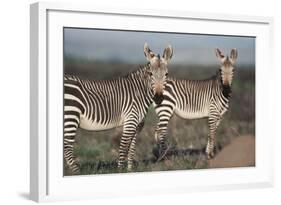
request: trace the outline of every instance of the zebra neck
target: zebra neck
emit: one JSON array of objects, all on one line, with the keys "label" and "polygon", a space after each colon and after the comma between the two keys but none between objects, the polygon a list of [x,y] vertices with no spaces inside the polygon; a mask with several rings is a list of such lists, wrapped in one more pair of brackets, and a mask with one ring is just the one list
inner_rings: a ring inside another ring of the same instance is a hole
[{"label": "zebra neck", "polygon": [[146,66],[141,66],[139,69],[129,74],[127,77],[131,79],[136,82],[138,82],[138,85],[141,85],[141,89],[139,91],[143,93],[146,99],[147,102],[151,104],[153,100],[153,95],[154,97],[153,91],[151,87],[151,83],[148,77],[146,70],[147,69]]},{"label": "zebra neck", "polygon": [[217,82],[219,83],[221,91],[224,97],[227,99],[231,96],[232,89],[231,88],[231,84],[229,83],[224,83],[222,78],[222,74],[220,70],[217,73]]},{"label": "zebra neck", "polygon": [[229,85],[222,85],[222,93],[224,97],[228,99],[231,95],[232,91],[231,86]]},{"label": "zebra neck", "polygon": [[219,85],[221,91],[223,95],[226,99],[230,99],[228,98],[230,97],[232,92],[231,85],[229,84],[224,84],[223,80],[222,79],[220,72],[218,76],[217,74],[217,82]]}]

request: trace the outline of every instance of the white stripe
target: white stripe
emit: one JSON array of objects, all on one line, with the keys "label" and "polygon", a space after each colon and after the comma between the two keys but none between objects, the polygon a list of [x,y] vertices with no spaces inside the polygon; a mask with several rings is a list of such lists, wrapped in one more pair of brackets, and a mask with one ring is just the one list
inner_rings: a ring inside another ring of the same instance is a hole
[{"label": "white stripe", "polygon": [[75,132],[73,133],[64,133],[64,136],[75,136]]},{"label": "white stripe", "polygon": [[[161,107],[161,109],[157,109],[156,112],[157,114],[163,116],[161,115],[166,115],[171,116],[172,114],[171,115],[172,111],[168,108],[170,107]],[[161,114],[158,113],[162,112],[161,113]]]},{"label": "white stripe", "polygon": [[73,84],[65,83],[64,82],[64,86],[66,86],[74,88],[80,91],[81,91],[79,86]]},{"label": "white stripe", "polygon": [[81,110],[75,106],[64,106],[64,111],[73,111],[77,112],[81,114]]},{"label": "white stripe", "polygon": [[64,118],[67,119],[76,119],[77,122],[79,122],[79,120],[77,116],[73,115],[65,115]]},{"label": "white stripe", "polygon": [[[165,120],[169,121],[170,117],[171,116],[163,116],[161,115],[160,119],[161,117],[161,121],[164,120]],[[166,123],[166,122],[165,121],[165,123]]]},{"label": "white stripe", "polygon": [[80,105],[81,103],[81,105],[84,109],[84,111],[85,109],[86,111],[85,106],[80,99],[73,95],[69,94],[64,94],[64,99],[67,99],[77,101]]},{"label": "white stripe", "polygon": [[70,142],[74,142],[75,140],[74,139],[70,139],[64,138],[64,141]]},{"label": "white stripe", "polygon": [[[171,94],[171,93],[165,90],[164,93],[165,96],[167,96],[171,99],[175,101],[174,95],[173,97]],[[165,101],[169,102],[170,101],[164,100]]]},{"label": "white stripe", "polygon": [[73,125],[77,127],[79,125],[75,122],[71,121],[68,121],[64,123],[64,126]]},{"label": "white stripe", "polygon": [[66,83],[63,85],[74,88],[78,90],[79,90],[79,91],[82,95],[82,96],[85,100],[86,101],[86,105],[84,106],[84,105],[81,101],[79,102],[83,107],[85,109],[85,113],[86,115],[86,111],[85,106],[88,107],[89,107],[88,101],[86,99],[84,93],[80,88],[81,87],[71,84]]},{"label": "white stripe", "polygon": [[75,127],[70,127],[68,128],[64,128],[64,131],[67,131],[65,132],[70,131],[76,131],[77,128]]}]

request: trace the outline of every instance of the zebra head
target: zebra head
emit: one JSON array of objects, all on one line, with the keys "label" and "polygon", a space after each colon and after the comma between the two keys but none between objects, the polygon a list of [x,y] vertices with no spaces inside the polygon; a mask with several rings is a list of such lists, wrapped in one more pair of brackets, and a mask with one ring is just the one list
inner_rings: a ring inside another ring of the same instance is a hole
[{"label": "zebra head", "polygon": [[154,96],[153,100],[154,100],[156,104],[160,104],[163,100],[164,99],[163,94],[165,88],[168,72],[168,66],[167,68],[168,63],[172,57],[173,53],[173,50],[171,45],[167,46],[164,50],[162,57],[158,54],[159,55],[155,55],[149,48],[148,44],[146,43],[145,42],[144,49],[144,53],[146,57],[149,62],[149,68],[147,72],[150,77],[151,86],[153,91]]},{"label": "zebra head", "polygon": [[232,49],[230,55],[231,56],[226,56],[217,48],[215,52],[216,52],[216,55],[219,60],[221,64],[220,71],[222,83],[225,86],[231,86],[233,77],[234,69],[235,71],[234,67],[233,67],[236,61],[238,54],[237,49]]}]

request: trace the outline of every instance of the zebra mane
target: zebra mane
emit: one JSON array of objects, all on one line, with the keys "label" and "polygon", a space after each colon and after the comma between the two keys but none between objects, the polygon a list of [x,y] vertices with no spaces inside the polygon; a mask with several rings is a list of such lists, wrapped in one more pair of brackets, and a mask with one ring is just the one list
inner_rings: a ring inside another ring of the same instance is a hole
[{"label": "zebra mane", "polygon": [[139,65],[139,68],[136,70],[129,73],[125,76],[122,76],[128,78],[139,76],[140,77],[144,77],[142,78],[146,77],[147,73],[146,75],[146,70],[148,69],[149,65],[149,63],[145,65]]}]

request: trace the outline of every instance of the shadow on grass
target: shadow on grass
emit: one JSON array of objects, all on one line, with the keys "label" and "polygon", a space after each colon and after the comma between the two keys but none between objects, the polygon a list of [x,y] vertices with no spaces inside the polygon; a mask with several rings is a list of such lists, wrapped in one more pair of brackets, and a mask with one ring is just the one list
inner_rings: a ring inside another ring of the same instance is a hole
[{"label": "shadow on grass", "polygon": [[[189,156],[194,156],[205,155],[205,148],[201,149],[189,149],[191,148],[183,149],[170,148],[165,154],[166,155],[160,157],[158,148],[154,148],[153,151],[154,156],[153,157],[137,161],[134,161],[134,167],[138,168],[136,167],[143,165],[147,166],[148,165],[154,164],[174,156],[178,157]],[[103,173],[103,174],[107,173],[111,173],[113,172],[118,173],[127,172],[127,170],[126,169],[120,170],[118,168],[118,164],[116,160],[114,161],[107,161],[89,162],[85,162],[81,164],[81,170],[91,170],[94,173]],[[216,149],[215,153],[218,153],[222,148],[222,146],[218,145]],[[82,172],[83,175],[83,171]]]}]

